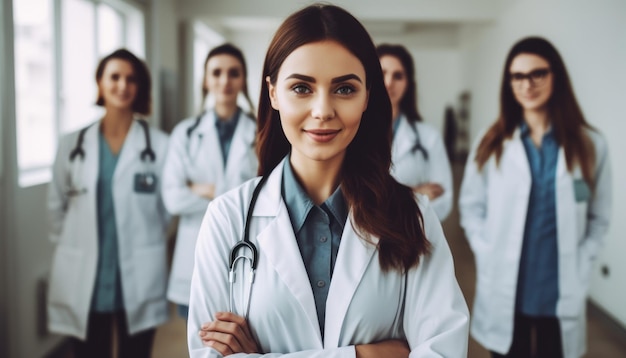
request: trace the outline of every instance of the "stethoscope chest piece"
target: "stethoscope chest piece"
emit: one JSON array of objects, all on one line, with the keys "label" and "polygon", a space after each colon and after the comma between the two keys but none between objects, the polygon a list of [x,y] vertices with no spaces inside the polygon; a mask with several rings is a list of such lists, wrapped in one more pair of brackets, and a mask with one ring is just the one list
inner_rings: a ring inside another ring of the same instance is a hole
[{"label": "stethoscope chest piece", "polygon": [[[249,271],[247,301],[244,302],[245,292],[242,292],[242,300],[241,307],[244,307],[243,317],[247,319],[249,313],[252,290],[252,286],[254,282],[256,270],[258,262],[258,251],[256,245],[249,240],[249,225],[260,190],[268,177],[264,175],[256,186],[253,192],[244,226],[244,230],[243,239],[239,241],[231,248],[229,260],[229,311],[235,313],[234,290],[234,286],[237,281],[236,276],[237,263],[241,261],[244,265],[244,270],[246,262],[249,266]],[[245,287],[245,281],[242,286]]]}]

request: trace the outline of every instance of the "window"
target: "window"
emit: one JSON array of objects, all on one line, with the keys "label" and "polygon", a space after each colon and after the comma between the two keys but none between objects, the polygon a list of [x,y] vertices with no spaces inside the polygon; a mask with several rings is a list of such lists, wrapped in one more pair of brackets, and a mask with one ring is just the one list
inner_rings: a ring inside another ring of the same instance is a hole
[{"label": "window", "polygon": [[77,130],[98,119],[103,113],[102,108],[95,105],[97,90],[95,82],[95,69],[100,58],[120,47],[126,47],[142,59],[145,55],[144,15],[141,11],[125,2],[116,1],[72,0],[13,0],[15,43],[16,120],[18,149],[18,164],[20,172],[20,186],[27,186],[47,181],[50,177],[50,166],[54,159],[58,138],[65,133]]},{"label": "window", "polygon": [[13,3],[14,28],[15,85],[17,145],[18,155],[18,165],[20,172],[25,171],[33,172],[47,166],[53,161],[56,144],[56,137],[55,121],[57,106],[55,99],[55,83],[53,21],[53,2],[49,0],[20,0]]}]

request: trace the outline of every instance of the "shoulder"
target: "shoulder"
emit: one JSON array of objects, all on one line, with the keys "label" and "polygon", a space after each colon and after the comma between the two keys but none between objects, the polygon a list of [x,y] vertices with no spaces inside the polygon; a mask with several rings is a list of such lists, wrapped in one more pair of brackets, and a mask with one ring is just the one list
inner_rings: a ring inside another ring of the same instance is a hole
[{"label": "shoulder", "polygon": [[231,222],[235,218],[239,218],[235,220],[243,220],[243,218],[247,212],[253,192],[261,177],[257,177],[247,181],[236,187],[220,195],[210,202],[208,208],[208,213],[211,215],[229,218]]},{"label": "shoulder", "polygon": [[197,115],[192,117],[186,118],[177,123],[173,129],[171,135],[173,137],[188,137],[187,132],[195,123],[197,119]]},{"label": "shoulder", "polygon": [[438,219],[437,215],[434,210],[430,201],[427,196],[420,194],[416,194],[419,209],[422,215],[423,221],[423,226],[424,232],[428,241],[435,247],[441,245],[440,241],[443,236],[443,234],[440,220]]},{"label": "shoulder", "polygon": [[420,135],[423,139],[424,144],[431,147],[439,143],[443,143],[443,138],[437,127],[430,123],[426,123],[422,121],[423,122],[416,122],[417,129]]},{"label": "shoulder", "polygon": [[605,137],[598,129],[592,128],[584,128],[585,132],[587,136],[591,139],[595,146],[597,150],[606,150],[607,144]]},{"label": "shoulder", "polygon": [[438,130],[433,124],[427,123],[423,121],[417,121],[419,122],[415,122],[416,126],[419,131],[425,135],[439,135],[439,131]]},{"label": "shoulder", "polygon": [[92,130],[97,130],[97,121],[96,121],[81,128],[65,134],[60,137],[59,142],[59,148],[70,147],[75,147],[81,134],[82,131],[83,135],[83,140],[84,142],[87,131]]},{"label": "shoulder", "polygon": [[257,122],[255,118],[246,113],[242,112],[241,113],[239,119],[239,123],[249,128],[256,130],[256,128]]}]

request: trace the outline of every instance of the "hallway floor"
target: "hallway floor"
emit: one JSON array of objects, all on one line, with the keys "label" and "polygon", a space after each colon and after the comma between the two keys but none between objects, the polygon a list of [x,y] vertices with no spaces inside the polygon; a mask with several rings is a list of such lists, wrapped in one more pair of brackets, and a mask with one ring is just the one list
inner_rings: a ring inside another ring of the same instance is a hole
[{"label": "hallway floor", "polygon": [[[594,307],[590,306],[588,310],[588,351],[584,358],[613,358],[626,357],[626,333],[622,328],[614,327],[614,323],[610,321]],[[475,276],[473,256],[458,222],[459,222],[458,212],[455,204],[455,209],[443,224],[444,230],[454,257],[457,278],[470,308],[474,293]],[[153,358],[163,358],[184,357],[188,356],[186,345],[185,322],[175,314],[176,310],[172,309],[172,318],[169,322],[158,329],[153,352]],[[470,339],[468,358],[490,358],[489,353],[477,343]],[[463,169],[462,164],[454,164],[453,168],[455,180],[455,196],[458,195],[459,182]]]}]

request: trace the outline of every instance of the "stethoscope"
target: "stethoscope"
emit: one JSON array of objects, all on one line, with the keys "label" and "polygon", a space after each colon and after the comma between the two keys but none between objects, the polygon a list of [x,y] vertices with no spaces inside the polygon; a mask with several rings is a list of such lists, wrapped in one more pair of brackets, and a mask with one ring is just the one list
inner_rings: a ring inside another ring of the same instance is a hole
[{"label": "stethoscope", "polygon": [[[415,121],[407,120],[416,137],[416,141],[414,145],[411,150],[414,154],[417,151],[421,152],[423,157],[427,162],[429,159],[429,154],[426,148],[422,144],[420,135],[416,125]],[[400,116],[394,123],[393,131],[395,136],[400,120]]]},{"label": "stethoscope", "polygon": [[[87,193],[87,188],[81,182],[82,167],[85,159],[86,154],[83,147],[84,137],[86,132],[93,124],[82,129],[79,133],[76,144],[69,156],[70,163],[72,163],[72,170],[69,188],[65,194],[69,197],[74,197]],[[145,142],[145,148],[140,153],[140,160],[145,164],[148,158],[152,164],[156,159],[156,155],[151,146],[149,127],[147,123],[143,120],[137,120],[144,132]],[[137,173],[138,184],[147,187],[152,187],[156,181],[156,175],[150,170],[146,169],[143,173]],[[80,160],[76,161],[76,157],[80,157]]]},{"label": "stethoscope", "polygon": [[[243,302],[243,298],[246,294],[242,292],[242,307],[245,307],[243,318],[247,319],[249,313],[252,288],[255,278],[255,274],[258,261],[258,251],[256,245],[249,240],[249,225],[260,190],[268,176],[263,176],[255,188],[253,192],[244,226],[244,230],[243,239],[239,241],[231,248],[229,264],[229,311],[235,313],[234,308],[234,285],[236,281],[236,268],[239,261],[244,263],[248,262],[250,267],[248,286],[248,293],[247,302]],[[247,248],[250,252],[250,255],[247,255]]]}]

